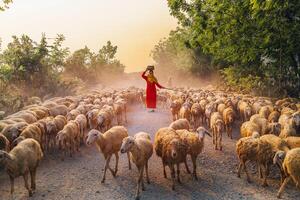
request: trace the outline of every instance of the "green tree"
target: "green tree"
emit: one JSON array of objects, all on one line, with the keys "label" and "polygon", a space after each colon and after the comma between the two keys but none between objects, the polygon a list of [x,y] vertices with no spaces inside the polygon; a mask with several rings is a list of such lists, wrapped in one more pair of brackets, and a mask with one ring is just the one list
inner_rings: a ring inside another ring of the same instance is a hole
[{"label": "green tree", "polygon": [[3,11],[9,8],[9,6],[8,8],[9,4],[13,2],[13,0],[2,0],[2,3],[0,3],[0,11]]}]

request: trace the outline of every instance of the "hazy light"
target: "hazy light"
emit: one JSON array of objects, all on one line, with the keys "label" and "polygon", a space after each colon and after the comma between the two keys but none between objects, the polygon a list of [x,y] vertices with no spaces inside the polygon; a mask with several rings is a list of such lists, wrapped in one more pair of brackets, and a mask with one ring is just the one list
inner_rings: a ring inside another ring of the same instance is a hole
[{"label": "hazy light", "polygon": [[0,37],[3,41],[2,48],[5,48],[6,44],[11,41],[11,36],[16,35],[27,34],[35,40],[39,40],[43,32],[49,37],[53,37],[58,33],[64,34],[67,39],[65,43],[72,50],[82,48],[86,45],[96,52],[107,40],[111,40],[114,45],[118,45],[118,57],[127,67],[126,72],[139,71],[144,68],[148,64],[153,62],[149,55],[154,45],[161,39],[167,36],[170,30],[176,28],[176,20],[170,16],[166,1],[162,0],[14,0],[9,9],[0,13]]}]

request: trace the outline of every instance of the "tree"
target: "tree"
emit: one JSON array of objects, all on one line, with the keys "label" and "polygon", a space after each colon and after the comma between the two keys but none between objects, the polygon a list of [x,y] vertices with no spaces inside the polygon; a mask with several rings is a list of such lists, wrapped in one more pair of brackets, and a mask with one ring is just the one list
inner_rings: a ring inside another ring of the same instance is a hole
[{"label": "tree", "polygon": [[2,0],[2,3],[0,5],[0,11],[3,11],[9,8],[9,6],[8,8],[9,4],[13,2],[13,0]]},{"label": "tree", "polygon": [[274,84],[279,84],[278,90],[273,94],[280,94],[287,93],[294,96],[300,94],[293,94],[293,91],[297,91],[300,86],[300,66],[299,62],[300,42],[299,38],[300,34],[300,1],[292,0],[281,1],[275,0],[264,1],[260,0],[223,1],[215,0],[209,0],[205,1],[199,0],[168,0],[168,4],[172,15],[176,17],[184,28],[190,31],[192,34],[189,40],[193,48],[201,47],[206,54],[212,55],[215,60],[221,62],[225,62],[230,67],[234,67],[237,77],[234,78],[240,79],[250,76],[258,77],[257,85],[253,85],[253,87],[259,87],[263,85],[267,85],[274,90]]}]

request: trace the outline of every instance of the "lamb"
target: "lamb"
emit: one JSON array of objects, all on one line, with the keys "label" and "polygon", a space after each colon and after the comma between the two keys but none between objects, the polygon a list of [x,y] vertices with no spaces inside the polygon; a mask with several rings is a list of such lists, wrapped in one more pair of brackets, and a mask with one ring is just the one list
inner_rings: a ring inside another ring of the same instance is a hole
[{"label": "lamb", "polygon": [[[94,143],[96,143],[98,150],[101,151],[106,161],[103,176],[101,182],[104,183],[107,169],[109,169],[113,176],[115,177],[117,173],[118,169],[118,165],[119,157],[118,153],[120,150],[122,143],[123,139],[128,136],[128,133],[126,128],[122,126],[114,126],[104,133],[102,133],[96,129],[92,129],[88,134],[88,136],[86,142],[87,145],[91,145]],[[116,163],[114,172],[109,165],[111,157],[114,154],[116,158]],[[129,153],[127,153],[129,166],[129,169],[131,169],[131,165]]]},{"label": "lamb", "polygon": [[243,168],[246,174],[248,183],[249,182],[251,182],[250,177],[247,170],[246,165],[247,161],[256,161],[257,157],[258,145],[259,137],[260,135],[256,132],[250,136],[239,139],[236,144],[236,152],[238,156],[239,160],[239,165],[237,175],[240,179],[241,175],[240,176],[241,172],[242,168]]},{"label": "lamb", "polygon": [[62,160],[64,160],[64,158],[66,155],[68,150],[69,150],[69,154],[71,158],[76,149],[79,153],[80,140],[80,136],[79,125],[76,121],[69,121],[64,127],[62,130],[57,133],[56,140],[59,146],[59,149],[62,149],[63,153]]},{"label": "lamb", "polygon": [[[198,180],[196,169],[197,168],[196,161],[198,156],[202,151],[204,147],[204,140],[205,134],[209,135],[211,138],[211,133],[210,135],[209,131],[202,127],[198,127],[200,128],[197,128],[196,133],[190,132],[187,130],[177,130],[176,132],[188,147],[187,155],[188,153],[191,157],[193,165],[193,175],[196,180]],[[187,163],[185,163],[186,165],[187,167]]]},{"label": "lamb", "polygon": [[[8,174],[10,178],[11,184],[11,195],[13,195],[14,189],[14,179],[20,176],[23,176],[25,184],[26,189],[28,190],[29,196],[32,196],[33,192],[36,188],[36,171],[40,161],[42,159],[43,155],[41,148],[38,142],[33,139],[26,139],[21,142],[14,148],[8,153],[4,151],[0,150],[0,163],[3,163]],[[29,172],[31,177],[31,186],[29,189],[28,178]]]},{"label": "lamb", "polygon": [[189,130],[190,128],[190,124],[188,120],[186,119],[179,119],[177,120],[172,122],[169,126],[169,127],[175,129],[173,130],[178,130],[182,129]]},{"label": "lamb", "polygon": [[122,144],[121,149],[121,153],[126,153],[130,152],[130,157],[132,162],[137,166],[139,173],[136,195],[136,199],[139,199],[140,193],[140,186],[142,186],[142,190],[144,190],[143,172],[145,170],[147,181],[149,184],[150,182],[148,172],[148,161],[152,155],[153,153],[153,146],[151,142],[150,135],[144,132],[140,132],[136,134],[135,133],[134,137],[130,136],[124,138]]},{"label": "lamb", "polygon": [[234,121],[234,111],[232,107],[227,107],[229,108],[225,108],[222,115],[223,117],[223,119],[227,135],[232,139],[232,129]]},{"label": "lamb", "polygon": [[219,112],[215,112],[213,113],[212,113],[210,121],[210,127],[212,131],[213,135],[213,143],[215,146],[215,150],[218,150],[218,146],[220,151],[221,150],[222,152],[222,133],[224,128],[224,124],[223,119]]},{"label": "lamb", "polygon": [[[277,152],[274,157],[273,162],[274,164],[278,162],[279,158],[284,158],[282,165],[283,170],[285,175],[284,180],[281,185],[279,191],[278,189],[277,197],[280,198],[284,190],[287,183],[292,179],[298,188],[300,189],[300,161],[299,163],[300,157],[300,148],[294,148],[287,152],[281,151]],[[278,163],[280,164],[282,163],[280,162]]]},{"label": "lamb", "polygon": [[0,132],[0,150],[2,150],[8,152],[9,152],[10,148],[10,143],[8,139],[2,134]]}]

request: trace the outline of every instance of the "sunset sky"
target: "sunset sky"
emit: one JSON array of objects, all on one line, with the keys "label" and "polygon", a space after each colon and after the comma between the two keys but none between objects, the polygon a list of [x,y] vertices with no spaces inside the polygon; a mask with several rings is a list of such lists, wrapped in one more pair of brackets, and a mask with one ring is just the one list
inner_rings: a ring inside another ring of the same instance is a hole
[{"label": "sunset sky", "polygon": [[71,51],[82,48],[86,45],[96,51],[110,39],[113,44],[118,46],[118,52],[117,56],[127,67],[126,72],[139,71],[149,64],[153,63],[149,55],[154,46],[159,40],[168,35],[169,31],[176,28],[177,22],[169,13],[166,0],[14,0],[9,9],[4,12],[0,12],[0,37],[2,41],[2,49],[4,49],[7,43],[11,41],[11,36],[16,35],[27,34],[35,40],[39,40],[42,33],[46,33],[47,37],[54,37],[57,33],[66,35],[65,46],[70,47]]}]

